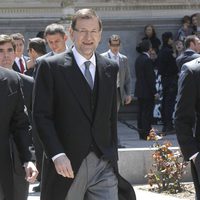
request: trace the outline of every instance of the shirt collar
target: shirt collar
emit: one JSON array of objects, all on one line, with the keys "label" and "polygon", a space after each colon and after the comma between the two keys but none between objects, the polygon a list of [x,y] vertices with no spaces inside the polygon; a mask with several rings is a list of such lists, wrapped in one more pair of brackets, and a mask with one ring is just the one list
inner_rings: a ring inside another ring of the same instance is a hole
[{"label": "shirt collar", "polygon": [[52,52],[53,55],[56,55],[61,53],[66,52],[68,51],[68,47],[66,45],[66,49],[63,51],[59,53],[57,53],[53,51]]},{"label": "shirt collar", "polygon": [[148,58],[150,58],[150,56],[148,52],[144,52],[142,53],[148,56]]},{"label": "shirt collar", "polygon": [[17,57],[16,56],[15,61],[19,62],[20,59],[24,60],[23,56],[19,57]]},{"label": "shirt collar", "polygon": [[[84,57],[76,50],[75,45],[72,49],[72,51],[74,55],[76,61],[79,67],[80,67],[85,63],[83,62],[89,61]],[[89,60],[94,66],[96,66],[96,61],[94,52],[92,56]]]},{"label": "shirt collar", "polygon": [[116,57],[120,57],[119,51],[116,56],[110,49],[109,50],[109,55],[110,53],[111,57],[118,56]]},{"label": "shirt collar", "polygon": [[189,48],[185,50],[186,52],[189,51],[196,53],[193,49]]}]

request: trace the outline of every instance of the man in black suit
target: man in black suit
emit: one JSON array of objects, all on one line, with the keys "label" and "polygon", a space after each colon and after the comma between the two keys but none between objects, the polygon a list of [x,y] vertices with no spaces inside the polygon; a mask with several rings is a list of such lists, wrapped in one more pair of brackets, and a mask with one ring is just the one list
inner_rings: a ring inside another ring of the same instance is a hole
[{"label": "man in black suit", "polygon": [[[66,42],[68,38],[65,31],[64,26],[60,24],[59,24],[54,23],[49,25],[45,28],[44,35],[44,36],[51,51],[43,55],[38,57],[35,61],[35,64],[33,74],[34,79],[35,77],[37,72],[38,66],[41,60],[45,58],[53,56],[55,54],[63,53],[64,52],[68,50],[68,47],[66,46]],[[34,144],[36,151],[37,163],[37,167],[39,171],[38,179],[39,183],[41,179],[42,164],[43,154],[43,149],[37,137],[34,137]],[[40,191],[40,183],[39,185],[34,187],[33,190],[36,192]]]},{"label": "man in black suit", "polygon": [[45,28],[44,35],[44,36],[51,51],[37,58],[36,61],[34,70],[33,77],[35,77],[40,60],[54,55],[57,54],[64,52],[68,50],[68,48],[66,44],[66,42],[68,38],[64,29],[64,25],[54,23],[49,25]]},{"label": "man in black suit", "polygon": [[20,73],[24,74],[24,73],[27,69],[27,62],[29,58],[28,57],[23,55],[24,53],[25,41],[24,36],[20,33],[14,33],[10,35],[13,39],[16,47],[15,53],[16,55],[15,60],[12,67],[13,69],[14,70]]},{"label": "man in black suit", "polygon": [[163,128],[162,130],[164,134],[174,134],[175,132],[174,126],[173,123],[173,116],[175,103],[177,92],[178,72],[178,68],[176,64],[176,60],[174,56],[173,55],[173,36],[172,32],[166,32],[162,34],[162,42],[163,42],[161,50],[159,51],[158,58],[158,72],[161,76],[162,90],[163,95],[162,104],[161,108],[162,108],[161,112],[163,124]]},{"label": "man in black suit", "polygon": [[187,36],[185,40],[185,46],[186,50],[178,57],[177,56],[176,62],[180,72],[181,70],[181,68],[185,63],[195,59],[199,57],[200,57],[200,39],[195,35],[189,35],[191,36]]},{"label": "man in black suit", "polygon": [[116,83],[118,68],[117,64],[94,52],[95,51],[101,39],[102,25],[101,21],[94,11],[90,9],[81,9],[76,12],[72,19],[72,23],[70,29],[70,34],[71,38],[74,43],[72,50],[41,60],[36,77],[34,90],[33,111],[34,120],[46,155],[43,164],[41,195],[41,200],[84,200],[94,199],[98,200],[107,199],[118,200],[118,181],[122,186],[119,192],[123,191],[124,197],[120,196],[120,198],[131,200],[136,198],[131,186],[118,175],[117,164],[118,155],[117,148],[117,108]]},{"label": "man in black suit", "polygon": [[[137,58],[135,62],[136,83],[135,84],[135,95],[138,99],[138,108],[137,125],[140,139],[146,140],[148,135],[149,135],[151,128],[153,117],[154,100],[157,95],[156,86],[155,88],[156,79],[154,71],[152,59],[151,61],[149,53],[151,46],[151,44],[149,40],[143,40],[139,45],[137,50],[141,53],[140,54]],[[155,137],[159,138],[159,135]]]},{"label": "man in black suit", "polygon": [[175,125],[177,136],[178,141],[185,160],[191,160],[191,168],[195,187],[196,191],[197,200],[200,200],[200,153],[199,155],[200,149],[200,103],[199,99],[200,93],[200,58],[196,59],[186,63],[182,66],[178,84],[178,89],[177,102],[175,112]]},{"label": "man in black suit", "polygon": [[[3,123],[0,123],[1,137],[0,143],[1,148],[0,155],[1,159],[0,172],[0,200],[14,200],[14,193],[13,172],[14,172],[11,153],[10,146],[10,138],[12,137],[16,144],[20,155],[21,167],[24,166],[26,174],[26,180],[30,182],[34,181],[37,175],[37,171],[33,163],[29,162],[31,158],[30,152],[28,148],[28,143],[29,145],[27,134],[29,125],[28,118],[24,110],[24,104],[23,95],[21,90],[19,76],[14,72],[10,70],[0,67],[0,87],[1,99],[0,101],[1,105],[0,114],[0,118]],[[6,48],[0,47],[0,58],[5,57],[4,62],[6,63],[10,62],[8,58],[14,53],[14,49],[6,44]]]},{"label": "man in black suit", "polygon": [[[28,182],[24,179],[25,175],[25,172],[21,165],[20,159],[20,155],[17,150],[16,145],[13,139],[13,137],[11,137],[10,141],[13,165],[14,187],[14,200],[26,200],[28,196],[28,190],[29,186]],[[10,36],[6,35],[0,35],[0,50],[5,53],[0,56],[0,66],[11,70],[15,59],[15,44],[13,40]],[[33,78],[30,77],[20,73],[18,73],[18,74],[20,81],[20,85],[23,93],[24,101],[29,117],[29,121],[31,119],[32,95],[33,82]],[[32,138],[31,129],[29,129],[28,136],[28,146],[32,146]],[[9,52],[11,53],[6,53]]]},{"label": "man in black suit", "polygon": [[34,73],[36,60],[37,58],[42,56],[46,54],[46,44],[45,40],[41,38],[36,37],[34,38],[30,38],[29,41],[27,48],[28,54],[30,59],[27,62],[27,70],[25,72],[26,75],[33,77]]}]

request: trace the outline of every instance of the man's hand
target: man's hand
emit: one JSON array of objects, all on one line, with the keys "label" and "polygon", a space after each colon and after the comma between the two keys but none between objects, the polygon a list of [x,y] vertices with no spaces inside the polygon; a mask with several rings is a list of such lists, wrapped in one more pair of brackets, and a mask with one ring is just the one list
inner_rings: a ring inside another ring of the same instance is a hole
[{"label": "man's hand", "polygon": [[63,176],[64,177],[70,178],[74,178],[74,173],[72,169],[71,163],[67,156],[66,155],[62,155],[60,156],[54,160],[54,164],[57,172],[58,174]]},{"label": "man's hand", "polygon": [[37,177],[38,173],[38,171],[36,167],[33,162],[26,162],[24,165],[25,169],[26,177],[25,179],[30,183],[34,183]]},{"label": "man's hand", "polygon": [[132,99],[133,98],[129,95],[130,96],[126,96],[125,101],[125,103],[126,105],[131,103]]}]

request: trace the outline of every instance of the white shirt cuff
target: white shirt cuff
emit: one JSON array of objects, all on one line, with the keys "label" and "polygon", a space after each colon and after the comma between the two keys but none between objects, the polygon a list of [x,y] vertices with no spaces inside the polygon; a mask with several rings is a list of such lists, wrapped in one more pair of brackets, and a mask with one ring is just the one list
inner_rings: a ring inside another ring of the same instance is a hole
[{"label": "white shirt cuff", "polygon": [[65,153],[60,153],[52,157],[53,163],[55,160],[55,159],[63,155],[65,155]]},{"label": "white shirt cuff", "polygon": [[199,152],[196,153],[192,156],[188,159],[191,160],[192,160],[197,157],[197,156]]}]

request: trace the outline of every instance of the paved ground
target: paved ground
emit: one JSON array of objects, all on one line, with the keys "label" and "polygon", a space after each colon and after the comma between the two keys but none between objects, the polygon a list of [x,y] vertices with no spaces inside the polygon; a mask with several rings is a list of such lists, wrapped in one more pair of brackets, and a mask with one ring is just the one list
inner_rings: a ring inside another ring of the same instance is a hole
[{"label": "paved ground", "polygon": [[[121,122],[118,122],[118,134],[122,145],[123,145],[127,148],[135,148],[150,147],[153,142],[151,141],[139,140],[139,136],[136,130],[129,128],[130,127],[136,127],[136,121],[125,121],[125,123]],[[176,135],[168,135],[164,137],[163,138],[161,141],[169,140],[172,142],[172,146],[174,147],[178,146],[178,144],[177,140]],[[162,129],[162,125],[153,125],[153,128],[157,129],[159,131],[163,130]]]},{"label": "paved ground", "polygon": [[[134,187],[136,194],[137,200],[181,200],[183,199],[173,197],[169,197],[165,195],[153,193],[140,190],[139,190],[137,186],[134,186]],[[30,191],[29,195],[28,200],[39,200],[39,195],[41,194],[37,193],[32,192],[32,187],[38,184],[32,184],[30,187]]]},{"label": "paved ground", "polygon": [[[125,124],[121,122],[118,122],[118,132],[121,143],[123,145],[127,148],[136,148],[149,147],[152,145],[152,141],[149,141],[139,140],[139,137],[137,131],[131,128],[128,127],[131,127],[136,126],[136,121],[126,121]],[[157,194],[153,194],[153,193],[140,190],[139,190],[137,186],[135,186],[136,196],[137,194],[137,200],[144,200],[148,199],[161,200],[178,200],[177,198],[165,196],[166,195]],[[30,191],[28,200],[39,200],[39,193],[36,193],[32,192],[32,187],[38,184],[34,184],[30,186]],[[165,136],[162,140],[169,140],[171,141],[173,146],[178,146],[177,140],[175,135],[167,135],[169,136]],[[154,125],[153,127],[160,131],[162,128],[162,126],[160,125]]]}]

